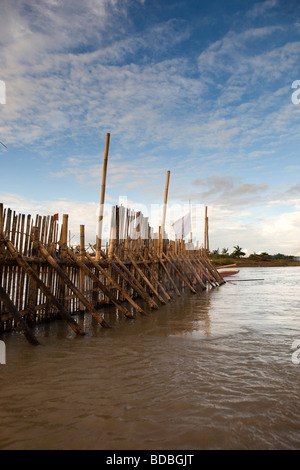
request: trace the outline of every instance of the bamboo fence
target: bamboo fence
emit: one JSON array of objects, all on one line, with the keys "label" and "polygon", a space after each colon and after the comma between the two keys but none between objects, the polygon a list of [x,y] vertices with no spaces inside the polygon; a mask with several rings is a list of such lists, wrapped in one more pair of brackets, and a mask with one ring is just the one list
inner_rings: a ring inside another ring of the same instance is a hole
[{"label": "bamboo fence", "polygon": [[80,225],[80,246],[73,248],[68,245],[68,215],[64,213],[61,227],[54,216],[32,216],[18,213],[0,204],[0,334],[16,329],[20,329],[31,344],[39,344],[32,331],[32,326],[58,318],[64,319],[77,335],[85,333],[75,320],[75,316],[80,312],[92,315],[103,328],[110,328],[109,322],[105,318],[105,305],[112,305],[127,318],[132,318],[137,314],[144,315],[148,313],[139,303],[140,298],[149,309],[158,309],[168,302],[172,301],[186,289],[195,294],[209,287],[217,287],[225,282],[211,263],[204,249],[187,250],[184,240],[168,240],[161,237],[156,238],[147,218],[143,214],[121,206],[112,207],[110,240],[103,251],[99,244],[85,246],[85,225]]}]

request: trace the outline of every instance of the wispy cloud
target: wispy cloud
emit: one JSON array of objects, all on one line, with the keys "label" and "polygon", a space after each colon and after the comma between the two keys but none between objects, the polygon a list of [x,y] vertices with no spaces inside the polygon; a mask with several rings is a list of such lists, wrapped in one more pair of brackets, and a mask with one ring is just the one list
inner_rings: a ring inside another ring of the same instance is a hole
[{"label": "wispy cloud", "polygon": [[[133,11],[143,15],[149,4],[140,0],[78,0],[29,2],[13,0],[2,0],[0,21],[0,79],[5,80],[7,92],[7,104],[1,107],[0,137],[8,146],[5,156],[12,150],[35,152],[41,158],[34,161],[52,183],[66,184],[71,181],[90,190],[99,187],[103,154],[100,146],[106,132],[112,133],[107,186],[107,201],[113,201],[122,193],[133,199],[158,200],[162,197],[166,170],[171,169],[170,202],[191,200],[211,205],[219,215],[228,216],[231,224],[242,234],[247,232],[245,221],[234,222],[233,208],[244,214],[252,207],[278,207],[277,201],[283,200],[290,205],[290,221],[298,220],[297,198],[298,184],[296,178],[300,107],[293,105],[290,98],[292,81],[299,78],[299,21],[280,22],[280,1],[271,0],[256,3],[239,14],[239,27],[234,22],[210,35],[210,43],[195,35],[193,23],[174,15],[146,22],[142,30],[135,25]],[[44,204],[52,200],[51,185],[44,187]],[[266,216],[272,226],[278,228],[272,221],[273,212]],[[289,180],[279,184],[282,171]],[[14,202],[23,207],[21,199]],[[27,206],[32,207],[28,195]],[[281,155],[285,158],[279,166]],[[9,166],[7,157],[3,162]]]}]

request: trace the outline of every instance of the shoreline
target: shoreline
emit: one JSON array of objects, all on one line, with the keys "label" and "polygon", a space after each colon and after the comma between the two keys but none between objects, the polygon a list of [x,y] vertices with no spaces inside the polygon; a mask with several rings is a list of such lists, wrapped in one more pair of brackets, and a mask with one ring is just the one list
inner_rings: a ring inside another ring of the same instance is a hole
[{"label": "shoreline", "polygon": [[231,260],[227,263],[223,263],[224,259],[220,260],[221,261],[217,260],[211,259],[212,262],[215,267],[219,269],[222,266],[233,264],[235,264],[236,269],[237,268],[248,267],[300,267],[300,261],[284,260],[259,261],[251,261],[246,259],[234,260],[236,261]]}]

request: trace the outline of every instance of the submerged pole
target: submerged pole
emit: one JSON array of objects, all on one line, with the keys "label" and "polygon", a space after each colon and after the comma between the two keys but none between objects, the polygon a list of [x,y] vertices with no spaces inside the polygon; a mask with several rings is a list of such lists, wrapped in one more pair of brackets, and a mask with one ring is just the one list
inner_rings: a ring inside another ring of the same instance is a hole
[{"label": "submerged pole", "polygon": [[106,141],[104,157],[103,165],[102,178],[101,193],[100,200],[100,204],[98,220],[96,240],[96,260],[100,260],[101,254],[102,229],[103,218],[104,210],[105,192],[106,182],[107,166],[108,160],[108,156],[110,137],[110,133],[106,133]]}]

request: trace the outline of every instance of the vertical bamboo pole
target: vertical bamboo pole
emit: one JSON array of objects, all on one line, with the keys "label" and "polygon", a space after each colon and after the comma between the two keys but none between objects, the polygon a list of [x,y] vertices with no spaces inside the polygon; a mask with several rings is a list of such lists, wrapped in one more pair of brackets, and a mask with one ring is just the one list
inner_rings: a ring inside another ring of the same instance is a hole
[{"label": "vertical bamboo pole", "polygon": [[161,247],[163,247],[164,234],[165,230],[166,211],[167,205],[168,192],[170,176],[170,172],[168,169],[167,173],[165,189],[164,198],[163,210],[161,228]]},{"label": "vertical bamboo pole", "polygon": [[1,238],[4,231],[4,216],[3,207],[3,203],[0,203],[0,255],[3,251],[4,253],[4,247],[1,242]]},{"label": "vertical bamboo pole", "polygon": [[[31,327],[35,323],[36,319],[36,314],[35,307],[37,306],[38,292],[38,287],[34,281],[31,278],[29,282],[28,301],[28,307],[27,322]],[[39,239],[38,229],[35,225],[32,229],[32,233],[34,241],[38,243]],[[32,270],[37,277],[39,276],[39,265],[35,262],[32,267]],[[35,245],[33,245],[32,252],[32,256],[35,257],[38,255],[38,251]]]},{"label": "vertical bamboo pole", "polygon": [[[85,227],[84,225],[80,225],[80,260],[84,262],[85,256]],[[85,275],[84,271],[80,268],[80,290],[82,294],[84,294],[85,288]],[[85,307],[83,303],[81,301],[79,305],[79,307],[80,311],[84,311]]]},{"label": "vertical bamboo pole", "polygon": [[63,219],[61,237],[61,258],[65,258],[66,256],[67,249],[68,231],[68,214],[63,214]]},{"label": "vertical bamboo pole", "polygon": [[204,227],[204,249],[206,253],[207,250],[207,206],[205,206],[205,210]]},{"label": "vertical bamboo pole", "polygon": [[206,252],[209,252],[209,243],[208,226],[208,221],[207,210],[207,206],[205,209],[205,229],[206,235],[205,242],[206,248]]},{"label": "vertical bamboo pole", "polygon": [[[60,257],[64,260],[67,256],[67,251],[68,229],[68,214],[63,214],[63,220],[61,229],[60,250]],[[59,278],[59,300],[68,311],[68,301],[64,298],[69,295],[68,292],[68,288],[61,278]],[[63,269],[66,273],[68,268],[65,265],[62,269]]]},{"label": "vertical bamboo pole", "polygon": [[103,165],[102,180],[101,190],[100,203],[97,231],[96,242],[96,260],[100,260],[101,254],[100,256],[101,250],[102,232],[102,228],[104,208],[105,195],[106,177],[107,171],[108,155],[109,147],[110,135],[108,132],[106,135],[106,142]]},{"label": "vertical bamboo pole", "polygon": [[161,257],[162,249],[163,240],[163,236],[162,234],[163,230],[161,226],[159,226],[158,229],[158,257]]}]

